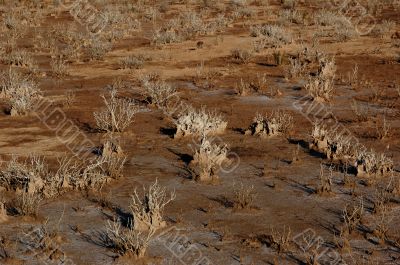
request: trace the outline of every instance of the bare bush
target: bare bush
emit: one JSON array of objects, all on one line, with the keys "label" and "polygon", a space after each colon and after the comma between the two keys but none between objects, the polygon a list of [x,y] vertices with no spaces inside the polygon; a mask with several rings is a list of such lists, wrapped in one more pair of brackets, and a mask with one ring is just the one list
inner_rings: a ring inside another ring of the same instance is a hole
[{"label": "bare bush", "polygon": [[245,186],[242,182],[240,185],[234,188],[234,200],[235,208],[239,209],[243,209],[251,207],[256,197],[256,193],[253,185],[249,186]]},{"label": "bare bush", "polygon": [[317,76],[313,77],[310,77],[305,87],[312,99],[318,101],[329,101],[332,95],[334,87],[334,81],[336,69],[335,63],[333,59],[332,60],[324,60],[320,61],[320,68]]},{"label": "bare bush", "polygon": [[142,85],[145,91],[145,95],[147,96],[147,100],[149,103],[154,105],[160,108],[164,109],[167,107],[168,101],[171,98],[177,93],[175,87],[169,84],[162,80],[151,80],[151,77],[147,76],[146,76],[142,78]]},{"label": "bare bush", "polygon": [[378,154],[372,151],[368,152],[369,151],[362,151],[357,154],[356,166],[357,168],[357,175],[376,176],[382,176],[386,175],[392,171],[393,167],[393,161],[389,158],[383,154]]},{"label": "bare bush", "polygon": [[235,89],[236,93],[241,96],[245,96],[249,94],[251,91],[251,84],[245,81],[241,78],[239,83],[237,85],[236,83]]},{"label": "bare bush", "polygon": [[210,21],[206,21],[195,12],[185,12],[179,16],[170,20],[166,23],[161,28],[154,30],[152,38],[152,43],[157,44],[165,44],[179,42],[190,39],[200,35],[208,35],[213,34],[216,32],[220,32],[226,27],[229,22],[223,15],[220,15],[216,18]]},{"label": "bare bush", "polygon": [[94,112],[94,117],[96,121],[97,125],[99,129],[104,130],[108,132],[121,132],[127,128],[133,121],[134,116],[139,110],[138,106],[131,100],[119,98],[117,96],[117,89],[112,89],[109,94],[109,99],[105,95],[101,95],[106,106],[99,112]]},{"label": "bare bush", "polygon": [[283,10],[279,15],[278,22],[281,24],[293,23],[298,24],[302,24],[304,21],[304,17],[302,13],[301,13],[297,10]]},{"label": "bare bush", "polygon": [[333,169],[331,168],[329,169],[330,173],[331,174],[327,175],[324,173],[324,169],[322,164],[321,163],[320,176],[319,174],[320,183],[319,187],[317,189],[317,193],[321,195],[328,195],[332,193]]},{"label": "bare bush", "polygon": [[350,142],[346,136],[338,135],[331,135],[325,126],[319,123],[315,123],[311,135],[313,139],[310,148],[323,153],[330,159],[337,160],[355,158],[355,151],[352,146]]},{"label": "bare bush", "polygon": [[345,236],[346,235],[351,235],[357,228],[359,224],[360,226],[364,213],[364,204],[362,199],[361,198],[360,203],[355,203],[347,205],[346,206],[344,210],[343,209],[342,217],[344,224],[345,225],[343,231]]},{"label": "bare bush", "polygon": [[291,247],[292,243],[292,233],[290,227],[288,228],[284,226],[282,231],[276,230],[278,229],[271,228],[271,241],[270,243],[273,248],[279,253],[283,253],[289,251]]},{"label": "bare bush", "polygon": [[9,65],[25,67],[32,69],[37,68],[37,66],[31,54],[25,50],[13,50],[15,51],[11,51],[11,53],[4,54],[1,59],[2,62]]},{"label": "bare bush", "polygon": [[305,67],[306,67],[300,58],[297,58],[293,59],[289,59],[290,65],[287,71],[287,75],[286,73],[287,78],[297,78],[301,77],[304,73],[305,71]]},{"label": "bare bush", "polygon": [[106,54],[112,50],[113,46],[112,44],[106,41],[102,40],[92,40],[90,44],[87,48],[87,54],[90,60],[102,60]]},{"label": "bare bush", "polygon": [[[0,201],[0,223],[7,221],[8,217],[7,216],[7,211],[5,203],[6,202]],[[0,249],[1,247],[1,241],[0,243]]]},{"label": "bare bush", "polygon": [[253,56],[251,52],[247,50],[239,49],[233,49],[231,52],[231,56],[235,62],[236,62],[240,63],[245,64],[249,62]]},{"label": "bare bush", "polygon": [[107,247],[112,249],[120,255],[122,256],[126,255],[131,256],[134,258],[142,258],[144,257],[150,241],[155,233],[155,231],[151,230],[147,232],[141,232],[137,231],[131,226],[127,228],[122,227],[119,222],[108,222],[108,226],[106,231],[103,236],[104,243]]},{"label": "bare bush", "polygon": [[275,25],[255,25],[257,26],[252,26],[250,30],[251,32],[251,36],[256,37],[261,37],[265,39],[264,44],[265,42],[265,48],[278,48],[282,46],[282,45],[289,44],[292,42],[292,37],[291,33],[286,30],[285,28]]},{"label": "bare bush", "polygon": [[51,59],[50,65],[52,72],[55,76],[60,77],[66,76],[69,74],[68,69],[69,71],[69,67],[65,59],[64,59],[60,56]]},{"label": "bare bush", "polygon": [[201,144],[199,148],[195,153],[192,160],[189,165],[192,172],[193,176],[196,181],[205,182],[212,182],[218,178],[218,173],[221,168],[223,164],[227,159],[227,155],[228,151],[226,145],[219,145],[212,143],[207,139],[203,137]]},{"label": "bare bush", "polygon": [[1,95],[8,100],[11,106],[10,114],[13,116],[26,115],[31,112],[35,108],[35,104],[41,96],[41,92],[36,83],[28,77],[22,75],[15,71],[10,68],[9,71],[4,72],[0,80],[0,87]]},{"label": "bare bush", "polygon": [[270,115],[265,115],[257,114],[249,128],[245,133],[246,134],[254,135],[263,137],[268,136],[273,136],[278,135],[285,134],[289,132],[293,125],[293,117],[288,113],[281,111],[275,111]]},{"label": "bare bush", "polygon": [[34,193],[30,193],[26,191],[22,191],[21,194],[17,194],[16,198],[13,202],[13,207],[17,212],[19,215],[30,216],[37,216],[40,201],[42,200],[41,195],[35,192]]},{"label": "bare bush", "polygon": [[221,116],[217,114],[212,112],[208,112],[203,108],[199,110],[195,110],[192,106],[184,112],[180,114],[176,120],[174,121],[177,127],[177,131],[174,138],[178,138],[191,135],[198,136],[203,136],[205,135],[222,133],[227,127],[227,122],[223,121]]},{"label": "bare bush", "polygon": [[172,192],[168,195],[165,188],[161,187],[157,180],[147,189],[143,188],[143,196],[139,196],[136,189],[131,197],[131,203],[129,207],[131,211],[133,218],[133,226],[135,230],[141,231],[156,230],[165,227],[166,223],[163,219],[163,214],[165,206],[175,199],[175,192]]},{"label": "bare bush", "polygon": [[39,193],[43,191],[45,185],[44,180],[48,178],[49,172],[47,166],[43,158],[36,156],[32,156],[28,158],[23,162],[19,161],[18,157],[15,156],[5,164],[5,168],[1,169],[0,174],[0,185],[8,190],[23,190],[30,194]]},{"label": "bare bush", "polygon": [[383,117],[383,119],[378,119],[378,121],[376,125],[376,130],[377,138],[382,140],[382,139],[386,138],[390,136],[391,127],[389,123],[387,122],[386,117]]},{"label": "bare bush", "polygon": [[120,67],[123,69],[140,69],[143,67],[144,63],[144,58],[140,57],[142,56],[131,55],[126,57],[125,57],[120,60]]}]

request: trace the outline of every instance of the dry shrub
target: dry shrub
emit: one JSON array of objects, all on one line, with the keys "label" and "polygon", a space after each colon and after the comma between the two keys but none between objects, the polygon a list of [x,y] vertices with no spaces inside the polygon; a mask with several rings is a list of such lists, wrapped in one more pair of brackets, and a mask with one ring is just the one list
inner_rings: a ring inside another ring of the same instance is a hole
[{"label": "dry shrub", "polygon": [[288,29],[283,28],[283,27],[275,25],[255,25],[250,28],[251,33],[251,36],[256,37],[260,37],[264,39],[264,48],[279,48],[283,46],[281,45],[284,45],[292,43],[292,38],[293,40],[291,33],[286,30]]},{"label": "dry shrub", "polygon": [[47,164],[43,158],[35,156],[29,157],[24,161],[19,161],[17,157],[13,157],[10,161],[6,162],[4,167],[0,171],[0,186],[12,191],[25,192],[30,195],[39,194],[43,197],[49,198],[57,196],[69,189],[76,190],[84,190],[100,188],[108,181],[122,176],[123,167],[126,161],[126,157],[112,151],[108,151],[90,161],[77,161],[72,158],[63,157],[58,160],[58,166],[56,171],[52,172],[48,170]]},{"label": "dry shrub", "polygon": [[195,110],[192,106],[185,111],[185,112],[180,114],[174,121],[177,127],[177,131],[174,138],[178,138],[191,135],[198,136],[202,136],[212,134],[216,134],[224,132],[227,126],[227,122],[223,121],[221,116],[217,114],[212,112],[208,112],[203,108],[199,110]]},{"label": "dry shrub", "polygon": [[290,227],[288,228],[284,226],[282,231],[278,231],[277,229],[271,228],[270,243],[271,246],[279,253],[283,253],[289,251],[291,247],[292,243],[292,233]]},{"label": "dry shrub", "polygon": [[199,150],[196,150],[192,160],[189,165],[189,168],[192,173],[195,180],[202,182],[212,182],[218,178],[218,173],[221,168],[223,163],[227,161],[227,154],[228,150],[226,145],[219,145],[211,143],[207,138],[203,138],[200,145]]},{"label": "dry shrub", "polygon": [[105,246],[112,249],[120,255],[123,256],[127,255],[136,258],[144,258],[149,243],[155,232],[156,231],[152,230],[145,232],[140,232],[136,230],[131,226],[127,227],[121,227],[121,224],[118,222],[108,222],[108,226],[106,231],[103,235],[102,241],[103,239]]},{"label": "dry shrub", "polygon": [[246,186],[242,183],[241,182],[239,186],[234,188],[234,202],[235,208],[240,209],[250,208],[255,200],[256,198],[256,193],[253,185],[249,186]]},{"label": "dry shrub", "polygon": [[133,218],[133,226],[135,230],[139,231],[143,231],[156,230],[165,227],[166,223],[163,219],[163,214],[165,206],[175,199],[175,192],[171,192],[168,196],[166,189],[160,186],[157,180],[147,189],[143,188],[143,195],[139,196],[136,189],[131,197],[131,203],[129,207],[131,211]]},{"label": "dry shrub", "polygon": [[61,259],[65,259],[65,254],[59,249],[59,245],[61,242],[62,238],[54,228],[51,232],[47,219],[46,222],[35,227],[30,231],[25,232],[25,236],[19,240],[20,242],[27,245],[28,248],[32,250],[33,253],[40,253],[42,259],[50,260]]},{"label": "dry shrub", "polygon": [[278,22],[281,24],[293,23],[298,24],[303,24],[304,22],[304,15],[297,10],[284,10],[279,13],[279,15]]},{"label": "dry shrub", "polygon": [[116,89],[112,89],[109,94],[109,98],[102,94],[103,101],[104,99],[105,107],[99,112],[94,112],[94,116],[97,125],[99,129],[109,132],[121,132],[127,128],[133,121],[134,116],[139,110],[138,106],[131,100],[116,97],[118,92]]},{"label": "dry shrub", "polygon": [[106,54],[111,51],[113,47],[112,43],[108,42],[107,41],[98,39],[97,41],[96,39],[91,41],[86,50],[86,52],[90,60],[103,60]]},{"label": "dry shrub", "polygon": [[320,66],[318,74],[314,77],[310,77],[305,87],[312,99],[318,101],[329,101],[332,95],[334,87],[334,81],[336,69],[336,65],[335,64],[334,59],[320,60]]},{"label": "dry shrub", "polygon": [[383,154],[378,154],[371,150],[372,151],[364,151],[358,152],[356,160],[356,167],[358,176],[383,176],[389,174],[393,169],[393,161],[389,158]]},{"label": "dry shrub", "polygon": [[266,115],[257,114],[253,121],[248,130],[246,130],[245,134],[249,135],[254,135],[263,137],[270,136],[274,136],[283,134],[287,134],[293,126],[293,117],[289,113],[282,111],[275,111],[270,115],[266,114]]},{"label": "dry shrub", "polygon": [[241,96],[245,96],[249,94],[250,94],[251,90],[252,90],[251,83],[245,81],[241,78],[239,83],[237,85],[236,83],[235,89],[236,93]]},{"label": "dry shrub", "polygon": [[231,51],[231,56],[235,62],[243,64],[249,63],[249,62],[253,56],[253,55],[251,52],[251,51],[236,48]]},{"label": "dry shrub", "polygon": [[50,65],[52,72],[55,76],[60,77],[67,76],[69,73],[69,67],[65,59],[61,56],[57,56],[57,57],[51,59]]},{"label": "dry shrub", "polygon": [[35,193],[30,193],[24,190],[17,194],[16,198],[13,202],[13,207],[16,212],[20,215],[27,216],[37,216],[38,212],[39,205],[42,199],[42,197],[39,193],[33,192]]},{"label": "dry shrub", "polygon": [[26,115],[31,112],[35,108],[35,104],[41,96],[41,92],[37,85],[33,80],[28,77],[16,72],[10,68],[9,71],[3,72],[0,81],[0,90],[1,96],[5,98],[10,103],[11,107],[10,114],[13,116]]},{"label": "dry shrub", "polygon": [[333,29],[333,33],[329,35],[332,36],[338,41],[346,41],[355,37],[359,35],[358,34],[353,25],[351,21],[345,16],[331,11],[325,10],[321,10],[315,15],[314,20],[317,25],[325,27],[329,29]]},{"label": "dry shrub", "polygon": [[358,227],[361,224],[364,213],[364,204],[362,198],[361,198],[359,203],[355,202],[356,203],[346,205],[346,206],[342,213],[342,217],[344,224],[344,226],[342,230],[345,236],[346,235],[351,235]]},{"label": "dry shrub", "polygon": [[144,63],[144,58],[140,56],[134,55],[129,55],[129,56],[122,58],[119,64],[121,69],[140,69],[143,67]]},{"label": "dry shrub", "polygon": [[331,168],[329,168],[329,175],[324,174],[324,169],[322,164],[321,163],[320,176],[319,174],[320,183],[319,187],[317,189],[317,194],[324,195],[330,195],[332,192],[333,171],[333,169]]},{"label": "dry shrub", "polygon": [[386,205],[384,205],[381,210],[382,211],[378,214],[380,215],[375,216],[374,221],[373,236],[374,234],[378,239],[380,244],[384,244],[389,238],[389,230],[395,217],[390,211],[389,207]]},{"label": "dry shrub", "polygon": [[388,20],[383,20],[381,24],[375,25],[371,33],[374,37],[385,38],[390,38],[391,33],[394,28],[395,28],[396,24],[395,22]]},{"label": "dry shrub", "polygon": [[286,77],[291,79],[294,78],[298,78],[303,76],[305,71],[306,66],[300,58],[296,58],[292,59],[289,59],[290,65],[287,71]]},{"label": "dry shrub", "polygon": [[319,123],[315,123],[311,135],[313,139],[311,145],[310,143],[310,148],[323,153],[330,159],[337,160],[354,158],[355,154],[355,151],[353,147],[346,137],[339,134],[331,135],[328,130],[325,126]]},{"label": "dry shrub", "polygon": [[185,12],[179,16],[168,21],[165,25],[160,28],[155,30],[152,37],[152,43],[159,45],[173,43],[191,39],[197,36],[214,34],[216,32],[220,32],[226,27],[229,22],[225,17],[220,15],[210,21],[206,21],[195,12]]},{"label": "dry shrub", "polygon": [[[0,201],[0,223],[4,222],[8,220],[7,213],[7,211],[5,203],[2,201]],[[1,247],[1,243],[0,241],[0,245]]]},{"label": "dry shrub", "polygon": [[9,53],[3,55],[1,59],[1,61],[5,64],[16,66],[25,67],[32,69],[37,68],[37,66],[31,54],[25,50],[14,50]]},{"label": "dry shrub", "polygon": [[160,108],[164,109],[167,107],[168,101],[169,99],[175,95],[176,95],[176,88],[162,80],[154,80],[154,81],[148,76],[146,76],[142,78],[142,85],[145,90],[145,95],[147,96],[147,100],[149,103],[154,105]]},{"label": "dry shrub", "polygon": [[46,164],[43,158],[36,156],[32,156],[21,162],[15,155],[10,161],[6,162],[5,167],[0,170],[0,186],[4,187],[8,190],[12,190],[16,191],[21,190],[25,191],[29,194],[39,193],[43,191],[45,185],[44,180],[48,178],[49,172]]},{"label": "dry shrub", "polygon": [[350,238],[348,234],[343,231],[343,229],[340,230],[339,236],[335,235],[334,236],[334,243],[337,248],[342,252],[340,253],[351,253],[352,248],[350,242]]},{"label": "dry shrub", "polygon": [[381,119],[378,119],[377,123],[376,124],[376,130],[377,138],[382,140],[383,139],[389,137],[391,132],[391,127],[389,123],[388,124],[387,120],[385,116]]}]

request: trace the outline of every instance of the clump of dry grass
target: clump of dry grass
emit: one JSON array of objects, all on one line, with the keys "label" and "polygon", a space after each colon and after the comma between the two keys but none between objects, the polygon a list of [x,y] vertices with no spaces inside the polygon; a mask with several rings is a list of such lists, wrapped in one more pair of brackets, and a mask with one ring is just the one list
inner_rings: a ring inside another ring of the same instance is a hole
[{"label": "clump of dry grass", "polygon": [[344,223],[344,226],[342,230],[345,236],[346,235],[351,235],[358,227],[361,224],[364,213],[364,203],[362,199],[361,198],[360,203],[355,203],[346,205],[346,206],[342,213],[342,219]]},{"label": "clump of dry grass", "polygon": [[205,182],[209,183],[215,181],[218,177],[218,173],[221,168],[223,163],[227,161],[227,156],[228,150],[226,145],[219,145],[212,143],[207,139],[203,137],[201,144],[199,148],[195,153],[192,160],[189,165],[189,168],[193,175],[193,177],[196,181]]},{"label": "clump of dry grass", "polygon": [[72,158],[63,157],[58,159],[58,166],[56,171],[52,171],[48,170],[48,164],[42,157],[32,156],[22,161],[17,157],[12,157],[12,159],[6,162],[0,170],[0,186],[8,190],[15,191],[18,193],[25,192],[30,196],[37,194],[42,197],[49,198],[55,197],[63,193],[67,190],[84,190],[100,188],[108,181],[122,176],[122,173],[126,158],[123,154],[114,152],[110,143],[106,142],[101,155],[89,161],[77,161]]},{"label": "clump of dry grass", "polygon": [[13,156],[8,162],[5,162],[5,166],[0,171],[0,185],[8,190],[21,191],[25,191],[30,194],[39,193],[43,191],[45,185],[44,180],[48,178],[49,172],[46,164],[43,158],[36,156],[32,156],[28,158],[24,161],[20,161],[17,156]]},{"label": "clump of dry grass", "polygon": [[109,42],[104,40],[98,39],[100,40],[92,40],[87,47],[86,50],[87,55],[90,60],[103,60],[106,54],[111,51],[113,47],[112,43]]},{"label": "clump of dry grass", "polygon": [[139,109],[137,105],[131,100],[126,99],[117,97],[118,92],[115,88],[110,90],[108,99],[105,95],[101,95],[106,106],[102,110],[98,112],[94,112],[94,117],[96,121],[97,127],[102,130],[109,132],[121,132],[127,128],[133,121],[134,116],[138,113]]},{"label": "clump of dry grass", "polygon": [[145,232],[140,232],[136,230],[131,226],[127,227],[122,227],[120,222],[108,222],[108,226],[106,231],[103,235],[102,239],[106,247],[110,248],[122,256],[126,256],[136,258],[142,258],[144,257],[150,241],[155,233],[156,231],[152,230]]},{"label": "clump of dry grass", "polygon": [[41,96],[41,92],[36,83],[30,78],[19,73],[15,71],[10,68],[8,71],[3,72],[0,81],[0,95],[5,98],[9,102],[11,106],[10,113],[13,116],[21,116],[29,114],[35,108],[35,104]]},{"label": "clump of dry grass", "polygon": [[270,136],[274,136],[283,134],[287,134],[293,126],[293,117],[289,113],[282,111],[275,111],[270,115],[265,115],[257,114],[249,128],[245,133],[246,134],[254,135],[263,137]]},{"label": "clump of dry grass", "polygon": [[150,76],[146,76],[141,79],[142,83],[142,85],[145,91],[145,95],[147,96],[147,101],[151,104],[160,108],[164,109],[167,107],[168,101],[171,98],[177,93],[176,88],[162,80],[156,79],[158,80],[152,80]]},{"label": "clump of dry grass", "polygon": [[57,57],[51,59],[50,65],[52,72],[55,76],[60,77],[67,76],[69,73],[69,67],[65,59],[61,56],[57,56]]},{"label": "clump of dry grass", "polygon": [[292,233],[290,227],[288,227],[288,229],[285,225],[281,231],[280,231],[271,227],[271,232],[269,240],[270,240],[269,244],[279,253],[283,253],[288,251],[291,249],[292,243]]},{"label": "clump of dry grass", "polygon": [[[4,201],[0,201],[0,223],[4,222],[8,220],[7,213],[6,205]],[[0,243],[0,248],[1,246],[1,241]]]},{"label": "clump of dry grass", "polygon": [[198,136],[202,136],[212,134],[217,134],[221,133],[225,130],[227,126],[227,122],[223,121],[222,117],[215,113],[211,112],[207,112],[204,108],[197,110],[191,107],[184,112],[180,114],[176,120],[174,120],[177,127],[177,131],[174,138],[178,138],[191,135]]},{"label": "clump of dry grass", "polygon": [[130,55],[121,59],[119,64],[121,69],[142,69],[145,61],[143,57],[141,56],[134,55]]},{"label": "clump of dry grass", "polygon": [[378,154],[373,151],[367,152],[369,151],[363,151],[357,153],[356,161],[357,175],[376,176],[382,176],[386,175],[392,171],[393,167],[393,161],[389,158],[383,154]]},{"label": "clump of dry grass", "polygon": [[317,76],[313,77],[310,77],[305,87],[312,99],[318,101],[329,101],[332,95],[334,87],[334,81],[336,69],[335,61],[333,59],[329,60],[324,60],[320,61],[320,67]]},{"label": "clump of dry grass", "polygon": [[329,175],[327,175],[324,173],[324,169],[322,163],[321,165],[320,174],[319,176],[320,184],[318,188],[317,189],[317,194],[324,195],[329,195],[332,193],[333,169],[331,168],[329,168]]},{"label": "clump of dry grass", "polygon": [[256,192],[253,185],[249,186],[251,185],[246,186],[242,183],[240,183],[240,185],[235,187],[234,190],[234,204],[235,208],[239,209],[243,209],[250,208],[254,202],[256,198],[257,193]]},{"label": "clump of dry grass", "polygon": [[250,28],[250,35],[254,37],[261,37],[264,41],[264,48],[279,48],[283,45],[289,44],[293,42],[293,38],[290,32],[286,29],[280,26],[274,25],[255,25]]},{"label": "clump of dry grass", "polygon": [[131,211],[133,218],[133,226],[135,230],[142,231],[156,230],[165,227],[166,223],[163,219],[163,214],[165,206],[171,202],[175,199],[175,192],[172,192],[168,195],[165,188],[161,187],[157,180],[147,189],[143,188],[143,196],[139,196],[136,189],[131,197],[131,203],[129,207]]},{"label": "clump of dry grass", "polygon": [[1,60],[4,64],[22,67],[27,67],[25,68],[32,69],[37,68],[37,66],[31,54],[25,50],[14,50],[9,53],[3,55],[1,59]]},{"label": "clump of dry grass", "polygon": [[41,194],[37,193],[36,192],[32,193],[25,191],[21,191],[19,195],[18,193],[13,203],[13,207],[16,212],[20,215],[27,216],[31,216],[36,217],[38,213],[39,205],[42,199]]},{"label": "clump of dry grass", "polygon": [[253,56],[251,52],[251,51],[236,48],[231,51],[231,56],[235,62],[243,64],[249,63],[249,62]]},{"label": "clump of dry grass", "polygon": [[349,141],[347,141],[345,136],[337,135],[331,135],[328,130],[327,127],[319,123],[315,123],[311,135],[313,140],[309,147],[315,150],[321,152],[327,156],[327,158],[335,160],[348,159],[355,157],[355,151]]}]

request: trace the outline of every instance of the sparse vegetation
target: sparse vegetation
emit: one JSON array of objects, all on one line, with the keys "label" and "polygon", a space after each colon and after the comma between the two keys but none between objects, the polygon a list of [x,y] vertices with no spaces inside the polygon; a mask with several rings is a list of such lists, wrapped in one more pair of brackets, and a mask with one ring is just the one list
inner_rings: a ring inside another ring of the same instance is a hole
[{"label": "sparse vegetation", "polygon": [[184,113],[180,114],[176,120],[174,121],[177,127],[175,138],[178,138],[191,135],[198,136],[203,136],[211,134],[218,134],[223,132],[227,126],[227,122],[223,121],[222,117],[215,113],[206,111],[205,108],[199,110],[189,107]]},{"label": "sparse vegetation", "polygon": [[100,111],[94,113],[94,117],[97,125],[99,129],[109,132],[121,132],[129,126],[133,121],[134,116],[139,110],[138,106],[131,100],[122,98],[118,98],[117,90],[114,89],[109,92],[109,99],[105,95],[101,95],[106,106]]},{"label": "sparse vegetation", "polygon": [[222,146],[211,142],[207,138],[203,138],[199,147],[196,151],[190,164],[190,170],[193,174],[193,178],[197,181],[204,182],[212,182],[218,179],[218,172],[219,172],[224,162],[228,159],[227,156],[228,151],[226,146]]},{"label": "sparse vegetation", "polygon": [[166,189],[160,186],[157,180],[148,188],[143,190],[143,197],[139,196],[138,191],[137,193],[136,189],[131,197],[131,203],[129,207],[132,213],[133,219],[133,226],[135,230],[142,231],[147,231],[156,230],[165,227],[166,223],[163,218],[164,207],[176,198],[175,192],[173,192],[168,195]]},{"label": "sparse vegetation", "polygon": [[7,71],[3,72],[0,81],[0,89],[2,97],[8,101],[11,106],[10,111],[11,116],[20,116],[27,115],[34,110],[36,101],[41,97],[41,92],[36,83],[30,78],[21,74],[11,68]]},{"label": "sparse vegetation", "polygon": [[0,264],[176,264],[310,264],[398,264],[400,250],[399,221],[400,185],[398,140],[400,92],[398,76],[400,37],[398,0],[368,1],[243,0],[75,1],[22,1],[0,0]]},{"label": "sparse vegetation", "polygon": [[288,113],[281,111],[275,111],[271,115],[267,115],[263,116],[259,114],[257,114],[249,128],[246,132],[246,134],[254,135],[264,137],[269,136],[273,136],[283,134],[287,134],[293,126],[293,117]]},{"label": "sparse vegetation", "polygon": [[112,249],[120,255],[122,256],[126,255],[130,256],[134,258],[143,258],[145,254],[149,244],[155,232],[153,229],[147,232],[141,232],[137,231],[131,226],[127,228],[122,227],[119,222],[108,222],[108,226],[106,231],[103,236],[103,239],[105,246]]},{"label": "sparse vegetation", "polygon": [[254,186],[246,186],[242,183],[239,184],[239,185],[235,187],[234,192],[234,197],[235,207],[238,209],[245,209],[251,207],[256,197],[256,193],[254,189]]}]

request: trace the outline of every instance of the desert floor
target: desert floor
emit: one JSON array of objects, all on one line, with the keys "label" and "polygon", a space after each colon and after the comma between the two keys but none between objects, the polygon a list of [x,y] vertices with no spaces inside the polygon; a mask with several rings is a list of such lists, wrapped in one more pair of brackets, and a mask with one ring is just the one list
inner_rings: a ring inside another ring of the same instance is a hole
[{"label": "desert floor", "polygon": [[[400,264],[400,1],[353,1],[342,7],[334,1],[238,1],[177,0],[153,1],[88,1],[85,8],[80,1],[56,4],[51,1],[4,1],[0,2],[0,108],[0,260],[0,264],[247,264]],[[161,210],[163,225],[151,234],[147,229],[134,236],[134,240],[142,240],[149,235],[144,255],[116,245],[110,238],[110,225],[121,224],[121,234],[133,232],[132,196],[136,190],[140,197],[156,180],[168,199],[171,192],[176,197]],[[227,159],[213,168],[211,181],[199,181],[196,175],[199,169],[193,161],[203,141],[199,134],[176,137],[177,121],[190,106],[228,122],[225,130],[204,136],[211,142],[227,148]],[[334,156],[315,146],[316,140],[312,133],[315,124],[326,128],[332,139],[343,132],[352,139],[348,150],[361,146],[370,154],[383,155],[390,165],[382,171],[377,162],[371,172],[360,172],[360,152],[344,154],[333,147]],[[96,121],[94,113],[103,110],[113,88],[117,89],[120,102],[134,104],[139,109],[123,132],[104,129]],[[125,160],[119,171],[98,169],[99,183],[78,179],[89,176],[83,167],[102,159],[104,143],[112,141],[120,149],[110,156]],[[249,129],[257,114],[269,115],[284,113],[293,118],[282,121],[287,128],[276,134],[253,135]],[[321,76],[328,61],[335,65],[330,81],[333,88],[326,97],[312,95],[307,85]],[[357,20],[367,15],[348,11],[355,3],[374,19],[361,30]],[[99,32],[90,27],[84,13],[90,8],[94,19],[104,26]],[[36,83],[35,93],[26,96],[24,88],[30,85]],[[146,80],[157,89],[160,93],[151,94],[146,86]],[[20,82],[11,80],[11,73],[19,73]],[[14,81],[20,86],[11,93],[8,89]],[[262,30],[267,25],[276,25],[277,33],[270,29]],[[80,185],[68,184],[67,178],[76,180]],[[20,113],[17,104],[28,104]],[[171,91],[160,91],[167,85]],[[46,167],[39,169],[35,161]]]}]

